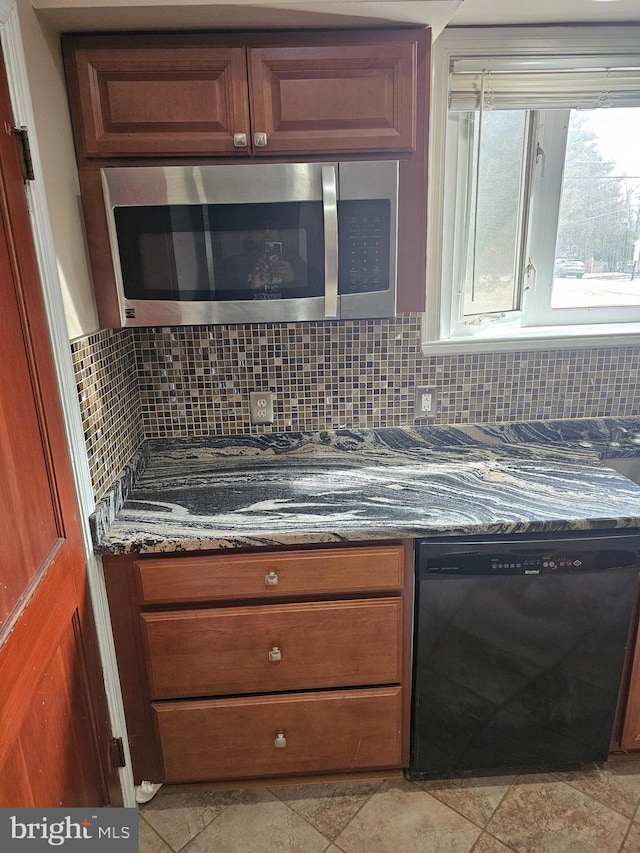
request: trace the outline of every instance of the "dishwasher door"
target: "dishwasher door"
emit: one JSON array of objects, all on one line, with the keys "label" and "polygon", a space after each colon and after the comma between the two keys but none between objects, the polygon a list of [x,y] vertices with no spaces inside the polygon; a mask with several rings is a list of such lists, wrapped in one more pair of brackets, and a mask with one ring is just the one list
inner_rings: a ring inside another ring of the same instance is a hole
[{"label": "dishwasher door", "polygon": [[607,759],[638,578],[637,552],[632,548],[599,540],[503,543],[498,551],[495,542],[475,543],[457,550],[454,543],[435,547],[427,541],[419,551],[416,610],[411,776],[534,765],[557,768]]}]

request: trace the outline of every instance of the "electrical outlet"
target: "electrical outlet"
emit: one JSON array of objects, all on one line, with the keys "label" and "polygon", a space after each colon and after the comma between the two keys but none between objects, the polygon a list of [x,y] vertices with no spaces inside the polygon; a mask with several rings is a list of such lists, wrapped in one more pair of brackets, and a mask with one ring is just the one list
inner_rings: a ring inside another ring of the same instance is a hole
[{"label": "electrical outlet", "polygon": [[273,392],[269,391],[258,391],[256,392],[250,392],[250,417],[251,423],[256,425],[269,424],[274,423]]},{"label": "electrical outlet", "polygon": [[432,387],[417,387],[415,391],[414,418],[426,418],[435,416],[437,401],[437,390]]}]

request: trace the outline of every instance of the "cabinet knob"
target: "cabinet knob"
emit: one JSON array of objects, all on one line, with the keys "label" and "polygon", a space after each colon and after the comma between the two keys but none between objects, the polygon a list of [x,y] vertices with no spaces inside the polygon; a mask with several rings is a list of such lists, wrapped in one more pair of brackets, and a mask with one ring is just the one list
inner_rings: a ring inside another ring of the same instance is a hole
[{"label": "cabinet knob", "polygon": [[285,748],[287,744],[286,738],[283,732],[278,732],[276,737],[274,743],[275,748]]},{"label": "cabinet knob", "polygon": [[268,143],[267,134],[263,132],[256,132],[254,135],[254,145],[257,147],[266,147]]},{"label": "cabinet knob", "polygon": [[276,586],[278,583],[278,574],[274,571],[269,571],[265,576],[265,585],[270,586]]},{"label": "cabinet knob", "polygon": [[233,142],[234,146],[238,148],[242,148],[247,146],[247,133],[234,133]]},{"label": "cabinet knob", "polygon": [[273,662],[282,660],[282,654],[280,648],[274,645],[268,653],[269,661]]}]

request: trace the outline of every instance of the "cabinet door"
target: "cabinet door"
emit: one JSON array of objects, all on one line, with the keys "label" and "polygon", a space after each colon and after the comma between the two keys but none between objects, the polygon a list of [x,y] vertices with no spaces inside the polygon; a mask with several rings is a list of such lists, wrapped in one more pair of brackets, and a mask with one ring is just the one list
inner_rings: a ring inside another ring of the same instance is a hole
[{"label": "cabinet door", "polygon": [[632,657],[627,702],[624,716],[620,749],[625,750],[640,750],[640,629],[636,635],[634,652]]},{"label": "cabinet door", "polygon": [[[189,154],[248,154],[249,120],[247,91],[246,52],[244,47],[217,47],[177,45],[143,46],[134,44],[123,48],[90,44],[72,48],[66,55],[70,89],[75,95],[75,133],[79,157],[162,156]],[[236,147],[243,139],[235,134],[245,134],[247,146]]]},{"label": "cabinet door", "polygon": [[[390,151],[399,152],[414,150],[416,142],[416,107],[417,41],[400,41],[311,46],[250,48],[249,53],[249,75],[254,154]],[[266,144],[260,146],[259,134],[265,134]]]}]

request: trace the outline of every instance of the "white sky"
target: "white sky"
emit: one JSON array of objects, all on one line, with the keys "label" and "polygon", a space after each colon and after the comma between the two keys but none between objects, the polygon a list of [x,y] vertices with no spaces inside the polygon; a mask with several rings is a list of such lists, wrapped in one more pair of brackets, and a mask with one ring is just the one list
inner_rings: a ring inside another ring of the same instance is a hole
[{"label": "white sky", "polygon": [[587,117],[586,126],[599,136],[599,145],[600,151],[604,158],[616,162],[619,168],[619,174],[625,174],[631,176],[640,176],[640,107],[634,108],[609,108],[595,110],[587,113],[581,111],[580,115]]}]

